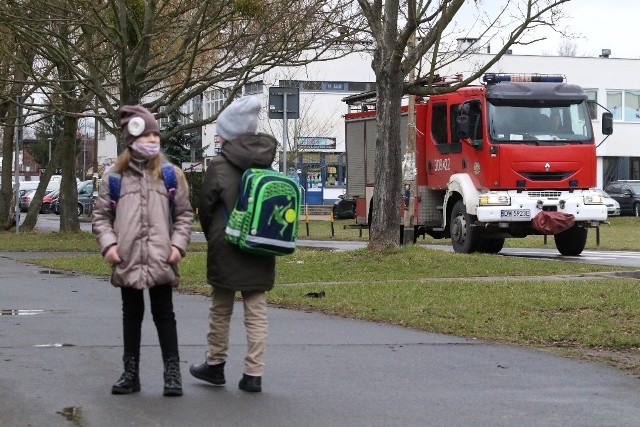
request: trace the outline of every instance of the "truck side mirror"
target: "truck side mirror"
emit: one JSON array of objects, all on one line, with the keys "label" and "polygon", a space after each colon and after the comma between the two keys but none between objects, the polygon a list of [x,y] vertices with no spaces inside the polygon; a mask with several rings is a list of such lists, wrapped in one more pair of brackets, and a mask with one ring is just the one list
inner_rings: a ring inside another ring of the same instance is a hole
[{"label": "truck side mirror", "polygon": [[612,113],[608,112],[603,112],[602,115],[602,134],[607,135],[611,135],[613,132],[613,117]]}]

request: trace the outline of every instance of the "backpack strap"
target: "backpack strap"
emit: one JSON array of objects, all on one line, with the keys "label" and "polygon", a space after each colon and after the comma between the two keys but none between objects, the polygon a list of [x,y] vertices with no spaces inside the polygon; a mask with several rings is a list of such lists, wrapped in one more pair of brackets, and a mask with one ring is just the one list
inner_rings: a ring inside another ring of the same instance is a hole
[{"label": "backpack strap", "polygon": [[116,206],[119,199],[121,188],[121,183],[122,177],[120,173],[114,171],[110,171],[108,176],[109,190],[111,202],[112,211],[115,213]]},{"label": "backpack strap", "polygon": [[[168,192],[170,203],[170,207],[173,208],[173,204],[177,188],[178,182],[176,173],[173,164],[163,159],[162,164],[161,172],[165,186]],[[121,190],[122,177],[120,173],[115,171],[109,171],[109,188],[112,210],[115,211],[119,198]]]},{"label": "backpack strap", "polygon": [[161,171],[165,185],[169,195],[170,200],[174,199],[178,183],[176,173],[173,164],[163,159]]}]

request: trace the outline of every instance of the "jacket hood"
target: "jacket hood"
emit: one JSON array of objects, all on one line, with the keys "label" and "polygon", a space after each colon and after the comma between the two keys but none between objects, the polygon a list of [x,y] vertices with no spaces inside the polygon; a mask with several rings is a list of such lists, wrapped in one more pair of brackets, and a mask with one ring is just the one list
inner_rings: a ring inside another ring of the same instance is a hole
[{"label": "jacket hood", "polygon": [[274,160],[277,146],[277,140],[272,136],[267,134],[260,133],[256,134],[245,134],[231,141],[224,141],[222,148],[222,153],[227,160],[239,169],[244,170],[253,167],[270,168]]}]

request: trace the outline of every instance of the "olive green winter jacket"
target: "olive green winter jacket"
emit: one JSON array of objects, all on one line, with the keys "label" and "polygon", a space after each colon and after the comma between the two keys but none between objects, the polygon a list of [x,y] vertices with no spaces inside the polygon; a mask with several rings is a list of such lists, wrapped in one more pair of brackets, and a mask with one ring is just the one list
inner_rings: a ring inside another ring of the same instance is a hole
[{"label": "olive green winter jacket", "polygon": [[265,134],[245,134],[232,141],[223,142],[222,155],[215,156],[207,168],[200,194],[201,206],[200,216],[202,227],[208,241],[207,274],[208,283],[214,286],[239,291],[266,291],[273,288],[275,279],[275,256],[258,255],[246,252],[225,240],[225,231],[228,215],[232,212],[238,193],[240,181],[243,171],[252,167],[271,168],[275,155],[277,142],[273,136]]}]

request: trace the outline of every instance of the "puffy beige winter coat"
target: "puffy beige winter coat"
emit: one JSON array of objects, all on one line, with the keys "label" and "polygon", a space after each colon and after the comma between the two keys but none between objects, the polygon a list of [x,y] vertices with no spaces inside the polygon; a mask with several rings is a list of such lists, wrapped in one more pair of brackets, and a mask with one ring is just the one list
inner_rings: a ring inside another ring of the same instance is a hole
[{"label": "puffy beige winter coat", "polygon": [[169,196],[163,179],[151,176],[139,162],[131,160],[130,169],[122,174],[120,194],[115,217],[111,204],[108,173],[102,178],[95,210],[93,214],[93,231],[96,236],[103,256],[111,245],[118,244],[118,254],[122,261],[113,266],[111,282],[115,287],[130,287],[138,289],[146,289],[158,284],[168,284],[175,287],[179,284],[178,265],[170,265],[167,261],[171,253],[171,247],[176,246],[184,256],[190,241],[193,217],[193,213],[188,196],[188,188],[182,172],[177,167],[178,185],[175,195],[171,227],[169,223]]}]

